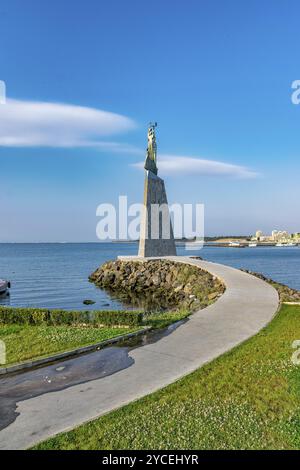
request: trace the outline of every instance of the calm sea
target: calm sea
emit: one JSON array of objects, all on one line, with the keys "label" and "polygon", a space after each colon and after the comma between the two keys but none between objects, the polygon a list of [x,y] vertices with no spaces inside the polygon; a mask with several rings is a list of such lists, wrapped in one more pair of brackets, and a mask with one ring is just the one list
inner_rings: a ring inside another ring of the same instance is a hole
[{"label": "calm sea", "polygon": [[[114,259],[119,255],[137,255],[137,244],[132,243],[90,243],[86,244],[0,244],[0,278],[8,279],[12,281],[11,296],[0,300],[0,304],[9,304],[15,306],[24,306],[75,309],[113,309],[122,307],[119,302],[111,298],[103,291],[97,288],[88,281],[89,274],[105,261]],[[286,247],[246,248],[242,249],[234,248],[206,247],[197,251],[186,251],[183,246],[178,248],[178,254],[187,255],[199,255],[208,260],[225,264],[239,268],[243,268],[262,273],[278,281],[300,290],[300,247]],[[95,301],[94,305],[86,306],[82,303],[87,298]]]}]

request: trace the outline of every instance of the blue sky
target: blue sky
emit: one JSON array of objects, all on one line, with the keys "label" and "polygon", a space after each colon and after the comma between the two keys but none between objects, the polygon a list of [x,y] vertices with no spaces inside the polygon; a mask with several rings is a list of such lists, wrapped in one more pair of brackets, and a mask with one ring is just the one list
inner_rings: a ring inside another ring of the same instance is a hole
[{"label": "blue sky", "polygon": [[300,78],[300,64],[298,51],[300,6],[298,1],[256,0],[249,2],[239,0],[137,1],[97,0],[73,1],[3,0],[0,7],[0,36],[1,52],[0,79],[6,82],[8,103],[0,107],[0,241],[96,241],[96,206],[103,202],[115,203],[119,195],[127,194],[130,202],[141,202],[143,192],[143,172],[133,165],[144,159],[147,125],[150,120],[158,121],[158,158],[161,162],[170,202],[200,202],[205,204],[206,235],[252,233],[259,228],[268,233],[274,228],[300,231],[299,186],[300,154],[300,107],[291,103],[292,82]]}]

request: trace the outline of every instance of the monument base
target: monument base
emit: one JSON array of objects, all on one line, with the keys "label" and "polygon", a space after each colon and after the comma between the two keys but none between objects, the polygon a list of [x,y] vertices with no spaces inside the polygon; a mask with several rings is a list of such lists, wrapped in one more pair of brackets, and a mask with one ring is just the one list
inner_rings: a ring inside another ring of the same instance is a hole
[{"label": "monument base", "polygon": [[144,193],[144,212],[142,216],[140,235],[139,251],[138,256],[143,257],[177,256],[176,249],[172,225],[169,212],[167,198],[165,188],[164,181],[151,171],[146,171]]}]

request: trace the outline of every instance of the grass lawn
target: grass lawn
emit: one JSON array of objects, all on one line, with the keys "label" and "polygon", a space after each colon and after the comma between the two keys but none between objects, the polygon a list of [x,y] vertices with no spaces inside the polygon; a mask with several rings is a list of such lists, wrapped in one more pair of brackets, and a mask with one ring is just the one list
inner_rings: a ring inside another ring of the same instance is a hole
[{"label": "grass lawn", "polygon": [[155,329],[165,328],[170,325],[176,322],[184,319],[188,317],[192,312],[185,308],[179,308],[172,311],[168,311],[156,313],[152,313],[145,318],[144,324],[150,326]]},{"label": "grass lawn", "polygon": [[87,327],[55,326],[29,326],[10,324],[12,325],[0,325],[0,340],[4,341],[6,346],[6,351],[7,365],[60,352],[65,351],[99,342],[123,334],[138,330],[140,328],[115,328],[107,327],[99,328]]},{"label": "grass lawn", "polygon": [[121,335],[137,331],[145,326],[151,326],[154,328],[163,328],[175,322],[187,317],[190,313],[187,309],[179,309],[177,310],[151,314],[145,320],[142,325],[135,327],[97,327],[71,326],[67,325],[63,326],[32,325],[6,324],[0,324],[0,340],[4,341],[6,346],[6,353],[7,365],[15,363],[38,358],[52,354],[65,351],[99,342]]},{"label": "grass lawn", "polygon": [[69,432],[50,439],[34,448],[39,449],[300,449],[300,366],[292,364],[291,357],[294,351],[291,345],[294,340],[300,339],[300,307],[284,305],[272,323],[250,340],[195,372],[162,390]]}]

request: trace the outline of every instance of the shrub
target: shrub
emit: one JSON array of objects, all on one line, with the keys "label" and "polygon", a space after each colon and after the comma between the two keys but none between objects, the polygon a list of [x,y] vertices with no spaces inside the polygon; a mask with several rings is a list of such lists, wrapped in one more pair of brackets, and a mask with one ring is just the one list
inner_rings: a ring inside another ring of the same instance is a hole
[{"label": "shrub", "polygon": [[2,306],[0,308],[0,324],[39,325],[47,325],[51,326],[85,324],[93,326],[103,325],[110,326],[126,325],[127,326],[137,326],[142,324],[143,320],[143,313],[140,311],[78,311],[54,310],[27,308],[21,308]]}]

